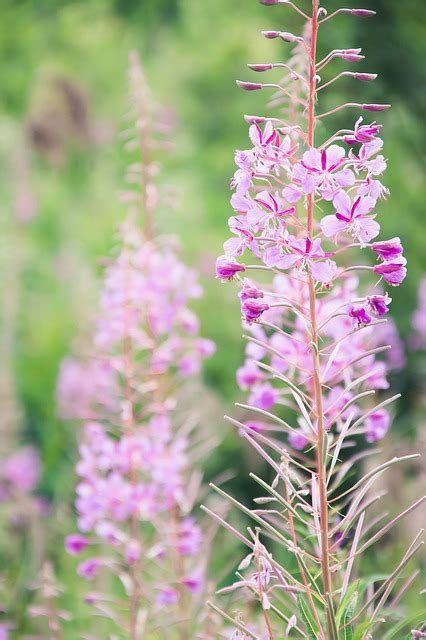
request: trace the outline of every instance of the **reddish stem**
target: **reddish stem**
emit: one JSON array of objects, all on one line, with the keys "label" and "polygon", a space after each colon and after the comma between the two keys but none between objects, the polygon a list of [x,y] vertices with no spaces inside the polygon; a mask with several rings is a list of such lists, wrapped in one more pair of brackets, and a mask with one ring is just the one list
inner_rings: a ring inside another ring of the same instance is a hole
[{"label": "reddish stem", "polygon": [[[313,375],[317,432],[316,462],[319,493],[320,511],[319,515],[320,523],[320,558],[326,613],[328,637],[330,640],[335,639],[332,620],[333,614],[328,603],[328,596],[331,592],[328,508],[326,477],[326,471],[324,457],[325,436],[322,385],[320,376],[319,341],[316,312],[316,296],[314,280],[310,273],[309,278],[309,301],[311,332],[311,339],[314,375]],[[312,0],[310,59],[308,110],[308,147],[314,147],[316,87],[316,52],[319,22],[318,18],[319,0]],[[314,218],[314,197],[311,193],[307,198],[307,236],[312,239]]]}]

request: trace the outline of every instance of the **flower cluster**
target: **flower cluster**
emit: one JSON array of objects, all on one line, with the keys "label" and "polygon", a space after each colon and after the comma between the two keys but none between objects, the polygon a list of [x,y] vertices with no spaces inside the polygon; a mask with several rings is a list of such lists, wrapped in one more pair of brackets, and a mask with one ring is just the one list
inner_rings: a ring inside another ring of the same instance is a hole
[{"label": "flower cluster", "polygon": [[[361,413],[355,399],[362,387],[372,390],[389,388],[385,373],[390,359],[377,359],[374,349],[387,346],[378,344],[373,325],[387,314],[391,298],[377,287],[365,296],[360,296],[359,278],[353,273],[358,267],[337,267],[336,258],[343,250],[369,247],[379,262],[373,266],[359,265],[359,271],[370,269],[391,286],[399,284],[405,276],[406,269],[399,238],[372,242],[380,230],[376,212],[378,201],[389,192],[378,179],[386,167],[386,161],[379,152],[384,144],[378,137],[380,126],[375,123],[366,126],[359,118],[352,132],[340,132],[331,138],[332,143],[303,152],[299,161],[300,144],[293,143],[295,133],[282,135],[282,129],[268,121],[261,126],[256,122],[250,126],[249,133],[253,148],[235,153],[237,168],[231,183],[235,191],[231,200],[235,213],[228,222],[234,236],[224,243],[225,254],[217,260],[217,276],[224,281],[257,267],[239,262],[235,259],[249,251],[274,274],[272,286],[258,286],[244,277],[240,295],[242,315],[253,338],[247,348],[247,360],[237,373],[237,380],[241,388],[250,390],[249,405],[267,411],[279,404],[285,404],[286,390],[278,390],[269,380],[272,375],[255,363],[261,361],[272,367],[274,374],[286,375],[307,392],[312,388],[313,364],[310,345],[306,341],[307,312],[309,305],[309,277],[315,281],[317,293],[315,311],[327,348],[320,364],[324,388],[324,423],[327,430],[339,419],[355,418]],[[312,235],[308,235],[296,205],[309,196],[333,207],[334,213],[322,216]],[[367,417],[357,432],[363,432],[369,442],[383,438],[391,420],[385,408]],[[304,417],[299,416],[300,429],[289,434],[290,442],[299,449],[309,445],[309,428]],[[347,381],[361,379],[358,389],[346,390]],[[283,326],[291,326],[291,332],[276,329]],[[350,149],[335,144],[337,138]]]},{"label": "flower cluster", "polygon": [[[62,365],[58,388],[58,400],[64,416],[86,419],[77,472],[80,481],[77,487],[77,506],[79,530],[83,533],[67,537],[66,546],[71,553],[80,553],[90,544],[86,534],[95,533],[98,540],[113,545],[123,563],[131,564],[139,560],[142,551],[140,542],[128,529],[129,520],[154,524],[157,533],[155,547],[143,551],[157,563],[178,554],[185,558],[197,555],[201,541],[200,528],[188,515],[178,519],[171,514],[185,512],[188,457],[186,436],[173,433],[177,410],[173,389],[177,379],[183,379],[198,373],[202,359],[214,353],[214,343],[198,336],[199,322],[186,303],[202,293],[195,277],[177,258],[169,246],[158,246],[158,242],[144,240],[137,228],[126,226],[123,235],[123,249],[107,270],[99,317],[93,341],[97,356],[88,364],[67,358]],[[104,564],[111,565],[111,559],[95,557],[84,561],[77,570],[82,577],[93,578]],[[158,601],[177,601],[179,593],[168,585],[158,590]],[[195,590],[201,580],[191,571],[181,581],[189,591]],[[166,513],[171,517],[168,526],[163,527],[162,516]],[[109,433],[113,428],[122,426],[122,433]]]},{"label": "flower cluster", "polygon": [[[386,313],[390,298],[382,294],[367,296],[365,306],[354,304],[342,308],[342,300],[355,299],[359,283],[356,275],[345,279],[340,286],[335,286],[325,297],[316,299],[316,313],[319,323],[324,325],[323,336],[335,346],[340,345],[332,357],[323,363],[322,372],[327,389],[324,393],[324,422],[327,429],[334,425],[339,418],[343,419],[360,417],[361,409],[357,402],[355,385],[352,390],[346,388],[348,380],[359,380],[359,389],[383,391],[389,388],[387,373],[401,369],[403,363],[398,355],[402,347],[397,334],[390,336],[389,331],[395,332],[391,319],[383,336],[374,332],[374,327],[370,325],[374,316],[380,316]],[[308,394],[310,388],[309,381],[312,376],[312,357],[305,340],[305,324],[301,315],[295,315],[292,322],[292,333],[276,330],[292,321],[288,309],[275,305],[279,296],[287,296],[291,287],[294,298],[302,306],[308,306],[306,276],[290,280],[284,274],[274,275],[272,287],[257,288],[247,279],[243,280],[240,298],[251,297],[241,305],[246,329],[251,338],[246,347],[246,360],[237,372],[237,382],[241,390],[249,392],[248,403],[252,408],[270,412],[289,405],[288,392],[279,385],[274,384],[271,373],[289,378]],[[358,428],[356,433],[363,433],[368,442],[379,441],[386,433],[391,420],[387,409],[381,409],[366,418],[365,423]],[[308,424],[302,415],[298,417],[299,427],[288,432],[289,444],[298,449],[308,448],[310,440]],[[250,422],[251,428],[268,429],[267,421],[260,419],[266,415],[261,413],[258,420]],[[375,350],[386,346],[391,342],[392,349],[376,356]],[[259,322],[253,322],[253,309],[255,305],[258,311]],[[326,322],[333,315],[333,321]]]},{"label": "flower cluster", "polygon": [[[272,468],[273,480],[269,483],[250,473],[264,492],[251,510],[217,487],[213,488],[256,522],[246,536],[215,513],[210,514],[251,550],[237,570],[237,581],[225,591],[238,598],[242,589],[259,601],[261,613],[251,626],[240,613],[235,618],[235,638],[303,637],[336,640],[347,635],[368,638],[385,619],[398,574],[421,545],[419,532],[393,574],[369,593],[354,592],[350,585],[356,570],[354,560],[404,516],[422,503],[421,499],[389,523],[370,516],[370,508],[376,501],[369,490],[382,471],[402,461],[398,457],[363,474],[357,462],[372,453],[359,451],[364,440],[373,444],[387,433],[391,419],[387,407],[395,398],[376,396],[389,387],[387,372],[403,364],[403,353],[393,325],[386,320],[391,299],[385,288],[399,286],[406,276],[406,263],[400,238],[380,239],[380,211],[389,192],[381,179],[386,168],[380,124],[357,119],[352,129],[342,129],[320,141],[316,131],[325,120],[347,107],[378,113],[390,105],[348,102],[326,112],[317,113],[321,92],[345,75],[362,82],[375,80],[375,74],[344,71],[324,82],[321,74],[335,58],[354,63],[363,59],[360,49],[335,49],[318,61],[317,44],[321,24],[343,13],[365,18],[375,12],[359,9],[339,9],[330,15],[313,0],[311,15],[287,0],[261,0],[264,5],[282,4],[305,18],[303,36],[277,31],[264,31],[263,36],[296,44],[298,68],[282,63],[248,65],[257,74],[284,68],[288,71],[287,82],[237,82],[246,92],[273,89],[289,105],[279,117],[247,116],[251,147],[235,154],[237,169],[231,181],[233,214],[228,221],[232,236],[224,244],[224,254],[217,259],[216,274],[221,281],[239,281],[241,312],[247,335],[246,361],[236,374],[240,387],[249,393],[248,403],[238,405],[245,413],[239,420],[227,418]],[[393,594],[392,608],[401,597],[402,591]],[[275,555],[270,539],[283,549]],[[396,358],[388,342],[389,338],[396,346]],[[226,620],[231,616],[212,605]],[[304,51],[305,65],[299,62]]]},{"label": "flower cluster", "polygon": [[[166,625],[169,630],[175,629],[186,636],[197,625],[196,612],[205,584],[205,562],[202,552],[204,537],[199,525],[191,514],[199,481],[191,476],[193,423],[185,413],[184,383],[198,374],[203,360],[213,354],[215,347],[212,341],[199,337],[199,319],[188,305],[202,294],[196,275],[179,260],[177,241],[154,235],[152,216],[158,204],[158,195],[152,181],[152,130],[150,102],[137,57],[131,55],[131,75],[138,136],[143,153],[139,163],[130,169],[138,175],[140,194],[127,194],[126,201],[132,203],[128,219],[121,229],[119,252],[106,270],[98,315],[88,358],[68,358],[62,363],[58,385],[58,405],[61,416],[85,421],[76,471],[79,478],[76,502],[79,532],[68,536],[64,544],[70,554],[85,556],[76,570],[81,577],[94,582],[107,569],[120,578],[126,593],[126,605],[104,608],[105,594],[96,589],[87,594],[86,601],[101,615],[109,617],[133,639]],[[141,202],[144,219],[142,230],[135,221],[139,212],[133,205]],[[156,614],[165,607],[169,610],[167,619],[160,620]],[[123,608],[129,615],[123,622]]]},{"label": "flower cluster", "polygon": [[16,494],[29,494],[35,489],[38,483],[40,475],[40,461],[38,453],[32,446],[25,446],[16,450],[3,460],[0,469],[0,501],[16,498]]}]

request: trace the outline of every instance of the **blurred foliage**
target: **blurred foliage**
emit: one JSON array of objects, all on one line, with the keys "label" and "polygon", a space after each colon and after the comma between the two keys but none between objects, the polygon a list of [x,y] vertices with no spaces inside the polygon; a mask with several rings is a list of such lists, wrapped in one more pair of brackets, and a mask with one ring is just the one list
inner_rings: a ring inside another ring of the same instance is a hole
[{"label": "blurred foliage", "polygon": [[[205,334],[218,342],[218,353],[206,367],[206,383],[221,396],[224,407],[211,417],[211,429],[218,429],[222,412],[238,395],[234,379],[243,351],[234,286],[223,286],[213,278],[213,262],[227,236],[229,209],[229,179],[233,171],[233,149],[247,146],[247,128],[242,113],[265,113],[263,92],[245,94],[236,90],[235,79],[252,77],[245,63],[285,59],[289,45],[265,40],[259,30],[268,28],[299,29],[299,20],[281,7],[264,8],[253,0],[0,0],[0,147],[2,234],[13,218],[16,198],[23,186],[13,155],[21,145],[31,147],[31,179],[39,211],[33,220],[21,225],[14,241],[23,258],[15,363],[18,396],[22,409],[22,439],[33,441],[40,448],[44,466],[41,490],[61,515],[61,527],[53,525],[49,533],[61,582],[66,580],[70,603],[78,598],[77,579],[72,580],[74,562],[63,554],[61,536],[70,524],[76,440],[73,426],[60,423],[55,414],[54,392],[59,363],[89,321],[96,301],[96,282],[104,257],[114,248],[115,230],[125,213],[117,198],[127,161],[118,132],[127,126],[127,54],[131,48],[139,49],[154,96],[162,103],[175,109],[181,121],[175,136],[176,152],[163,160],[163,183],[175,187],[179,202],[178,213],[163,211],[157,225],[165,232],[179,232],[188,261],[197,264],[204,278],[205,296],[198,305]],[[328,27],[327,47],[363,46],[367,58],[359,70],[379,72],[380,80],[371,87],[342,80],[324,101],[332,106],[362,92],[366,101],[392,101],[393,109],[384,115],[386,155],[390,160],[386,181],[394,195],[381,205],[383,237],[401,236],[409,263],[409,275],[404,286],[393,292],[393,313],[403,336],[408,336],[419,276],[426,271],[426,245],[424,229],[424,157],[426,92],[426,4],[415,0],[400,2],[369,0],[362,5],[377,10],[380,16],[370,21],[341,16]],[[235,490],[241,494],[253,490],[246,487],[247,468],[256,463],[233,435],[228,435],[218,454],[210,460],[209,475],[229,466],[236,471]],[[413,392],[400,404],[396,432],[413,434],[415,408]],[[406,371],[398,377],[397,388],[411,390],[418,364],[410,357]],[[339,4],[332,0],[326,3],[329,12]],[[24,614],[26,600],[15,606]]]}]

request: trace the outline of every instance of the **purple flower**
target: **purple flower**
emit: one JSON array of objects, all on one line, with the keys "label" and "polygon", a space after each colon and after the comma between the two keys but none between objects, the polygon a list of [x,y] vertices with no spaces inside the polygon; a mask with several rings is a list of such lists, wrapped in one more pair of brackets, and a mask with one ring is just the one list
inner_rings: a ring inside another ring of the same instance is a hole
[{"label": "purple flower", "polygon": [[243,301],[241,305],[242,314],[245,319],[249,324],[259,319],[264,312],[270,309],[268,304],[260,302],[258,299],[252,298],[248,298]]},{"label": "purple flower", "polygon": [[406,266],[406,260],[403,256],[390,262],[384,262],[380,264],[373,267],[373,271],[383,277],[386,282],[393,286],[398,286],[405,279],[407,271]]},{"label": "purple flower", "polygon": [[202,575],[198,572],[194,572],[182,579],[182,583],[187,589],[191,593],[197,593],[202,588],[203,582]]},{"label": "purple flower", "polygon": [[379,256],[382,260],[386,261],[390,261],[401,256],[403,252],[403,248],[399,237],[395,237],[390,240],[379,242],[375,242],[371,244],[372,248]]},{"label": "purple flower", "polygon": [[392,300],[389,296],[385,295],[373,295],[367,297],[367,301],[369,308],[373,314],[380,316],[386,315],[389,311],[388,306]]},{"label": "purple flower", "polygon": [[297,450],[304,450],[309,443],[309,441],[305,434],[304,435],[303,431],[296,432],[293,431],[289,433],[288,438],[289,443],[293,448]]},{"label": "purple flower", "polygon": [[326,215],[321,221],[321,229],[326,237],[336,237],[340,233],[344,231],[349,231],[364,244],[379,234],[380,228],[379,224],[374,220],[373,216],[369,215],[374,208],[376,203],[373,198],[357,196],[352,203],[350,196],[342,190],[333,199],[333,204],[336,210],[336,215]]},{"label": "purple flower", "polygon": [[381,125],[374,123],[367,125],[362,124],[364,118],[360,117],[355,124],[354,130],[352,135],[346,135],[343,140],[348,144],[366,143],[374,140],[377,135],[380,131]]},{"label": "purple flower", "polygon": [[94,557],[86,560],[79,565],[77,569],[77,574],[85,579],[90,580],[95,578],[99,570],[105,563],[99,558]]},{"label": "purple flower", "polygon": [[68,553],[72,555],[77,555],[89,546],[90,542],[87,538],[80,534],[69,534],[65,539],[65,548]]},{"label": "purple flower", "polygon": [[268,383],[264,383],[255,388],[249,398],[249,403],[256,407],[262,409],[267,410],[271,409],[278,400],[279,394],[277,390],[272,385]]},{"label": "purple flower", "polygon": [[384,409],[379,409],[374,413],[367,418],[365,422],[365,436],[367,441],[371,443],[383,439],[387,432],[389,428],[390,422],[390,417],[388,412]]},{"label": "purple flower", "polygon": [[218,258],[216,264],[216,274],[219,279],[224,280],[231,280],[235,277],[238,272],[244,272],[246,269],[245,265],[239,263],[233,259],[227,256],[223,256]]},{"label": "purple flower", "polygon": [[126,562],[130,565],[134,564],[140,560],[141,554],[141,546],[139,540],[130,540],[127,545],[125,551],[125,556]]},{"label": "purple flower", "polygon": [[242,390],[245,390],[252,386],[263,379],[263,375],[259,368],[251,359],[247,359],[244,365],[238,369],[236,375],[237,383]]},{"label": "purple flower", "polygon": [[336,276],[338,271],[337,266],[335,262],[331,260],[324,260],[326,261],[313,262],[311,267],[311,271],[313,276],[315,280],[321,283],[326,285],[330,285]]},{"label": "purple flower", "polygon": [[165,606],[169,606],[177,604],[179,600],[179,595],[178,591],[174,588],[170,587],[166,587],[161,589],[157,597],[157,604]]},{"label": "purple flower", "polygon": [[264,293],[249,281],[250,280],[245,279],[241,290],[239,294],[240,299],[242,303],[243,302],[248,299],[255,299],[264,297]]},{"label": "purple flower", "polygon": [[365,325],[371,323],[372,317],[368,313],[364,307],[356,307],[352,306],[349,311],[349,316],[355,320],[359,325]]},{"label": "purple flower", "polygon": [[13,453],[4,461],[2,470],[0,468],[0,475],[11,485],[20,492],[30,492],[35,488],[38,482],[40,474],[40,461],[38,453],[34,447],[28,446],[19,449]]}]

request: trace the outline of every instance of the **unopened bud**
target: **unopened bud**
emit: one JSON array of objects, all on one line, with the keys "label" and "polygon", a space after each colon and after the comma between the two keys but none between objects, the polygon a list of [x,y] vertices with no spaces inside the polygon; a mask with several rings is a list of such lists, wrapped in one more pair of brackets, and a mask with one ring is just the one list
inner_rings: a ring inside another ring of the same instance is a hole
[{"label": "unopened bud", "polygon": [[244,120],[249,124],[260,124],[265,122],[266,121],[266,117],[248,115],[244,115]]},{"label": "unopened bud", "polygon": [[350,53],[343,52],[338,56],[347,61],[356,62],[363,60],[366,57],[358,54]]},{"label": "unopened bud", "polygon": [[263,85],[259,83],[246,82],[240,81],[235,82],[237,83],[238,87],[244,90],[248,91],[252,91],[261,90],[263,87]]},{"label": "unopened bud", "polygon": [[389,104],[362,104],[362,109],[368,111],[374,112],[383,111],[388,109],[392,106]]},{"label": "unopened bud", "polygon": [[280,3],[280,0],[259,0],[261,4],[269,6],[270,5],[275,5]]},{"label": "unopened bud", "polygon": [[364,81],[373,81],[377,78],[377,74],[365,73],[355,73],[354,76],[357,80]]},{"label": "unopened bud", "polygon": [[370,17],[376,15],[376,12],[372,10],[362,9],[352,9],[351,12],[352,15],[363,17]]},{"label": "unopened bud", "polygon": [[289,32],[281,32],[280,35],[281,39],[287,42],[295,42],[298,40],[297,36]]},{"label": "unopened bud", "polygon": [[268,39],[274,39],[280,37],[281,33],[278,31],[263,31],[261,32],[264,37]]},{"label": "unopened bud", "polygon": [[252,70],[257,72],[261,72],[269,70],[273,68],[273,65],[269,63],[270,64],[248,64],[248,67]]},{"label": "unopened bud", "polygon": [[320,19],[325,18],[327,15],[327,10],[323,7],[319,7],[317,15],[319,20]]}]

